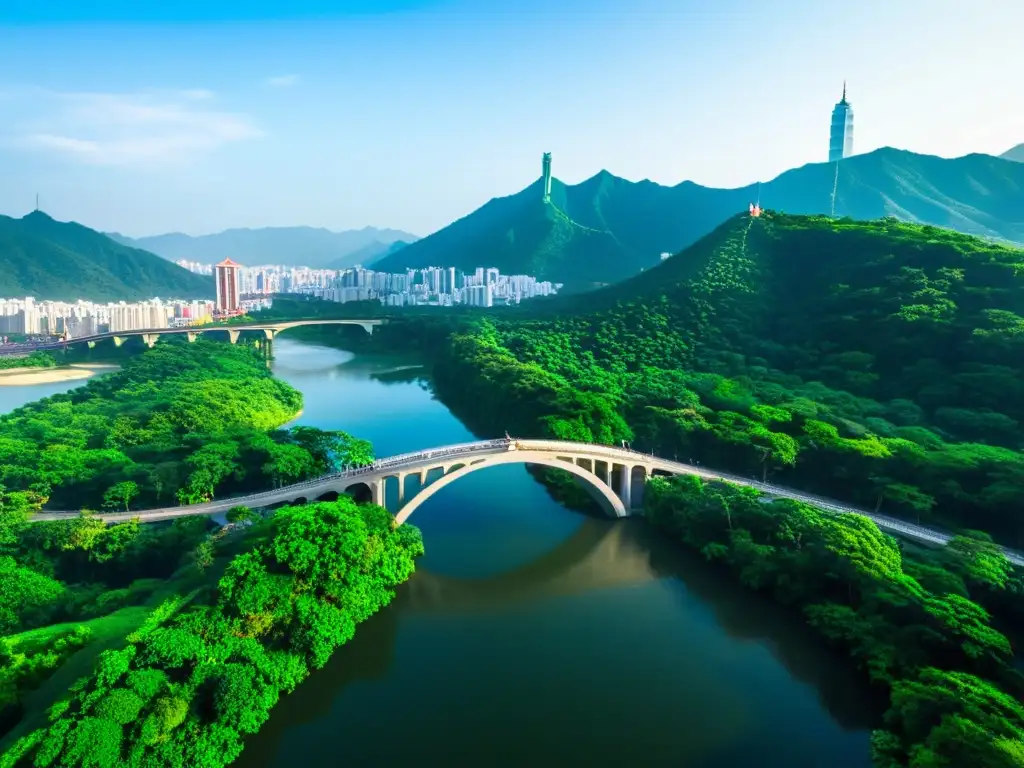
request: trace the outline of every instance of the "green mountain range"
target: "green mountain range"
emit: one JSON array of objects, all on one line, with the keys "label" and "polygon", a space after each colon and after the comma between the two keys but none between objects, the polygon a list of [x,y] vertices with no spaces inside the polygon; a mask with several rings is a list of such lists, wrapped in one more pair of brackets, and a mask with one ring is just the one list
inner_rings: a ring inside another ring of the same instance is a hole
[{"label": "green mountain range", "polygon": [[578,290],[618,281],[658,264],[663,253],[680,251],[756,200],[773,209],[802,214],[829,213],[834,183],[836,187],[836,215],[864,219],[894,216],[904,220],[946,227],[981,236],[1024,243],[1024,166],[980,153],[950,160],[888,148],[843,160],[836,180],[835,164],[811,164],[787,172],[767,183],[735,189],[714,189],[686,181],[671,188],[648,181],[631,182],[604,171],[573,187],[553,179],[550,205],[543,202],[540,180],[513,196],[493,199],[475,212],[377,262],[376,269],[397,271],[408,267],[453,266],[468,270],[481,266],[496,266],[504,273],[531,274]]},{"label": "green mountain range", "polygon": [[305,227],[269,227],[253,229],[231,229],[209,235],[191,236],[180,233],[172,233],[133,239],[113,232],[109,236],[124,244],[147,250],[172,261],[187,260],[210,264],[229,258],[248,266],[278,264],[287,266],[340,269],[361,265],[365,267],[390,250],[395,243],[416,241],[417,237],[405,231],[368,227],[358,230],[336,232],[321,228]]},{"label": "green mountain range", "polygon": [[158,296],[164,298],[196,298],[211,297],[214,291],[212,279],[194,274],[149,252],[121,244],[100,233],[73,222],[58,222],[39,210],[19,219],[0,216],[0,296],[9,297],[33,296],[39,299],[74,301],[80,299],[96,301],[142,300]]},{"label": "green mountain range", "polygon": [[326,264],[324,268],[340,270],[353,267],[358,265],[368,269],[374,267],[379,261],[409,245],[409,241],[398,240],[388,243],[374,241]]}]

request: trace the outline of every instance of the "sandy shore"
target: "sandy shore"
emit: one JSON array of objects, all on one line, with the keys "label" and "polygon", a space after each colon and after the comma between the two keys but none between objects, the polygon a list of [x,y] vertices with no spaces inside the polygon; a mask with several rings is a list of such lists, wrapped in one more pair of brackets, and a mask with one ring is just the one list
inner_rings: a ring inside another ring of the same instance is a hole
[{"label": "sandy shore", "polygon": [[22,386],[70,381],[89,378],[100,373],[116,370],[119,366],[112,364],[100,364],[76,364],[53,368],[17,368],[0,370],[0,386]]}]

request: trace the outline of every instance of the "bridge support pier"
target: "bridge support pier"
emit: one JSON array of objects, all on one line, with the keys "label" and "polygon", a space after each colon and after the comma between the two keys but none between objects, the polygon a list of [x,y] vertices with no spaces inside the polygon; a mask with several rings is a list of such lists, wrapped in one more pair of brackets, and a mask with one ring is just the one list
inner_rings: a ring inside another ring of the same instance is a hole
[{"label": "bridge support pier", "polygon": [[116,348],[120,348],[123,344],[126,338],[119,336],[113,336],[112,338]]},{"label": "bridge support pier", "polygon": [[143,334],[142,338],[144,342],[148,348],[153,348],[155,344],[159,338],[159,334]]},{"label": "bridge support pier", "polygon": [[91,349],[95,348],[97,342],[93,341],[89,341],[87,342],[87,346],[90,350]]},{"label": "bridge support pier", "polygon": [[189,331],[186,335],[188,343],[194,343],[198,337],[199,333],[193,331]]},{"label": "bridge support pier", "polygon": [[233,330],[229,329],[228,332],[229,340],[232,345],[236,344],[240,336],[240,330]]},{"label": "bridge support pier", "polygon": [[397,493],[397,508],[400,509],[405,500],[405,481],[407,476],[403,474],[399,474],[397,477],[398,484]]},{"label": "bridge support pier", "polygon": [[373,483],[370,485],[372,503],[385,508],[385,479],[381,478],[380,480]]},{"label": "bridge support pier", "polygon": [[627,464],[619,466],[620,484],[620,497],[627,514],[631,513],[632,507],[632,502],[631,495],[632,487],[632,467]]}]

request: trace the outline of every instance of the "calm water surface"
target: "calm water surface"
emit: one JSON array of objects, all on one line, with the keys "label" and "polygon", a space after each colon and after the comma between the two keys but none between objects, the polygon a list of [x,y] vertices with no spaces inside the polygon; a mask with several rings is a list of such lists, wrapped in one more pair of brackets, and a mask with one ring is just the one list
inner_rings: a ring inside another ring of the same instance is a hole
[{"label": "calm water surface", "polygon": [[[563,509],[520,466],[486,468],[444,489],[419,509],[411,521],[423,530],[427,553],[392,605],[359,628],[355,639],[278,706],[264,729],[250,741],[239,764],[248,768],[351,765],[398,766],[685,766],[689,768],[863,768],[869,765],[870,707],[858,678],[842,663],[820,649],[795,620],[757,599],[651,532],[641,520],[601,521]],[[306,409],[297,423],[347,431],[373,441],[378,457],[475,439],[411,372],[393,373],[409,361],[362,356],[282,339],[277,342],[274,372],[304,393]]]},{"label": "calm water surface", "polygon": [[[641,520],[612,521],[589,518],[561,507],[519,466],[484,469],[445,488],[419,509],[411,521],[423,530],[427,553],[392,605],[360,627],[354,640],[275,708],[268,724],[248,744],[238,764],[246,768],[354,766],[665,766],[693,768],[868,768],[871,708],[858,677],[813,642],[800,624],[650,531]],[[279,339],[274,372],[304,393],[305,409],[297,423],[346,431],[373,441],[378,457],[475,439],[415,375],[405,360],[364,357],[333,349]],[[83,384],[0,388],[0,407],[5,412],[34,399]]]}]

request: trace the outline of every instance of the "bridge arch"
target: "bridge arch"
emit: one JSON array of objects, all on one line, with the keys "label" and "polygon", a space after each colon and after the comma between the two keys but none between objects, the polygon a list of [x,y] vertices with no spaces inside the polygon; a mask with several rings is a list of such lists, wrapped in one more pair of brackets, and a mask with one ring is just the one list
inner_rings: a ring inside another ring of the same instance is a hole
[{"label": "bridge arch", "polygon": [[566,461],[544,452],[525,450],[515,450],[477,460],[450,471],[420,491],[401,508],[395,518],[395,525],[401,525],[425,502],[443,488],[471,473],[491,467],[508,464],[527,464],[540,465],[564,470],[583,480],[581,484],[602,506],[606,510],[616,517],[626,517],[628,513],[623,502],[610,486],[603,482],[601,478],[572,462]]}]

